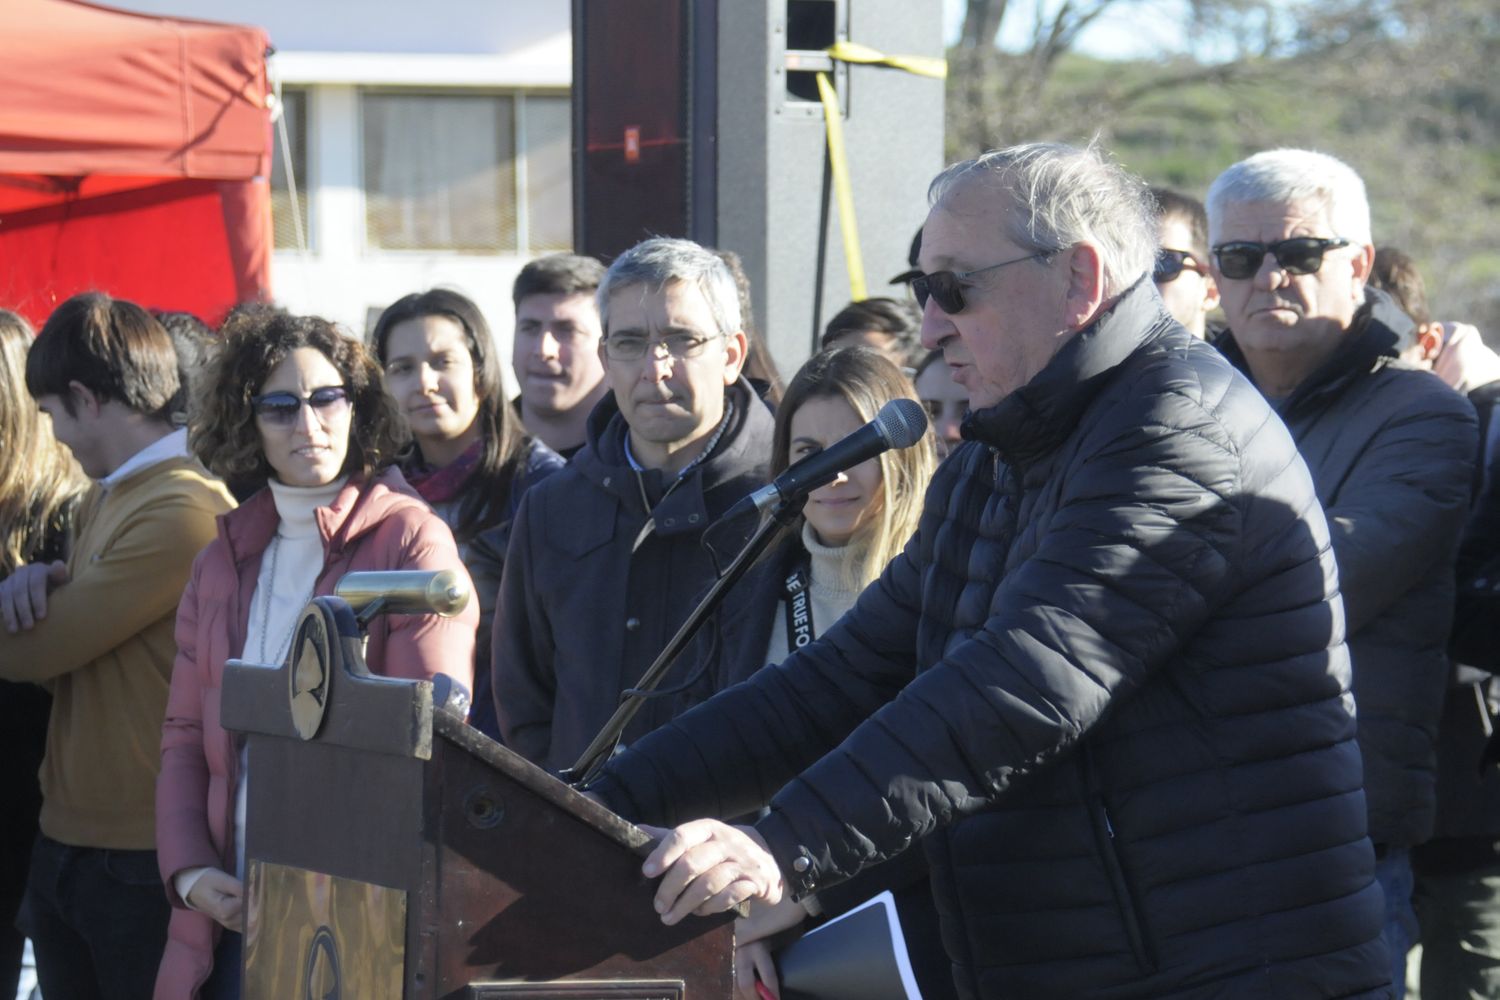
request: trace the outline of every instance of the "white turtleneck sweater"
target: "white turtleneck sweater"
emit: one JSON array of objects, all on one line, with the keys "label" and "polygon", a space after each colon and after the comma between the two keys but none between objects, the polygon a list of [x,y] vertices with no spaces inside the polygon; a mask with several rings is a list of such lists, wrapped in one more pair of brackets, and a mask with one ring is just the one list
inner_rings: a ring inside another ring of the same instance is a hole
[{"label": "white turtleneck sweater", "polygon": [[[857,573],[865,547],[858,542],[840,547],[829,547],[819,542],[811,525],[804,522],[800,539],[810,558],[808,591],[815,637],[822,634],[850,609],[863,589]],[[779,663],[791,654],[786,622],[786,601],[784,595],[777,607],[777,620],[773,623],[765,663]]]},{"label": "white turtleneck sweater", "polygon": [[[251,597],[245,642],[239,658],[248,662],[279,666],[287,654],[295,625],[311,597],[324,561],[324,545],[316,520],[316,509],[330,505],[348,480],[345,476],[328,484],[314,487],[291,487],[272,479],[269,483],[279,519],[277,530],[262,557],[256,588]],[[235,805],[236,876],[243,881],[245,868],[244,841],[248,777],[245,753],[242,748]],[[207,868],[186,869],[175,877],[175,886],[183,901]]]},{"label": "white turtleneck sweater", "polygon": [[276,533],[262,557],[256,588],[250,603],[250,615],[241,658],[247,661],[279,666],[286,655],[297,620],[311,596],[318,575],[323,568],[324,546],[316,521],[316,510],[331,504],[345,484],[346,476],[328,484],[315,487],[292,487],[273,480],[269,484],[280,520]]}]

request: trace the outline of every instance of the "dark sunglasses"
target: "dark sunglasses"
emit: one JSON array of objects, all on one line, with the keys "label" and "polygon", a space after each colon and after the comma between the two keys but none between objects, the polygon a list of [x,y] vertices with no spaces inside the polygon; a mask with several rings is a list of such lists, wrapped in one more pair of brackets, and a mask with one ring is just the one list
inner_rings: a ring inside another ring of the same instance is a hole
[{"label": "dark sunglasses", "polygon": [[1185,269],[1202,275],[1204,269],[1191,252],[1164,248],[1158,251],[1153,270],[1153,281],[1159,284],[1172,282],[1178,278]]},{"label": "dark sunglasses", "polygon": [[251,402],[255,415],[269,425],[290,426],[296,419],[304,403],[318,415],[321,420],[348,405],[348,394],[343,386],[317,387],[305,398],[288,391],[280,391],[252,397]]},{"label": "dark sunglasses", "polygon": [[961,312],[967,306],[962,291],[966,282],[975,275],[1025,261],[1038,259],[1045,260],[1051,258],[1057,251],[1042,251],[969,271],[957,271],[945,270],[923,274],[912,280],[911,286],[919,305],[924,309],[930,296],[944,313],[951,315]]},{"label": "dark sunglasses", "polygon": [[1308,237],[1299,237],[1274,242],[1269,244],[1245,241],[1228,242],[1217,245],[1212,250],[1218,265],[1218,271],[1225,278],[1236,280],[1249,279],[1257,273],[1266,254],[1271,252],[1280,268],[1289,274],[1304,275],[1315,273],[1320,269],[1326,251],[1350,245],[1350,240],[1341,238],[1332,239]]}]

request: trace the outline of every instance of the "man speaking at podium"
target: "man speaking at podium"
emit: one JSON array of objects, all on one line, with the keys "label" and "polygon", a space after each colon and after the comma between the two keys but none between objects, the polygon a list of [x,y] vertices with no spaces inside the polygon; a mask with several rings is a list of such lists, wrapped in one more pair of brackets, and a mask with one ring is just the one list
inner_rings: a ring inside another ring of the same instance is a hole
[{"label": "man speaking at podium", "polygon": [[[680,717],[615,758],[590,790],[630,819],[676,827],[645,862],[664,921],[813,893],[919,844],[926,852],[958,993],[989,998],[1387,997],[1381,892],[1373,877],[1343,619],[1327,525],[1289,433],[1249,382],[1168,316],[1151,280],[1156,228],[1145,187],[1093,150],[1038,144],[1005,149],[946,169],[933,183],[916,290],[926,347],[940,349],[972,404],[961,443],[933,478],[917,535],[846,617],[809,647]],[[752,829],[700,818],[742,815],[768,801],[769,810]]]}]

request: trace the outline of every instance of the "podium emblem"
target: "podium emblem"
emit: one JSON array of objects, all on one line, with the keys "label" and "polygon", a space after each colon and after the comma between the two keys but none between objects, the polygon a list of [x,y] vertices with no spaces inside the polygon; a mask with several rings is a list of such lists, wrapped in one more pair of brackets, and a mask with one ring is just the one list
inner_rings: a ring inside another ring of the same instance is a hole
[{"label": "podium emblem", "polygon": [[316,605],[309,605],[299,622],[289,656],[288,680],[291,718],[299,736],[304,740],[311,740],[316,736],[326,712],[329,687],[329,672],[332,656],[329,631],[322,609]]}]

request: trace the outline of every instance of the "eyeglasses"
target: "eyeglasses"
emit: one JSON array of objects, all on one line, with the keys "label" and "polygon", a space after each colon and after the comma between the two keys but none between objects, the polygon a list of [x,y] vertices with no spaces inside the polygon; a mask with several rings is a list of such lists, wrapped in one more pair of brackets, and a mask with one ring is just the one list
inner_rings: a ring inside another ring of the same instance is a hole
[{"label": "eyeglasses", "polygon": [[929,297],[933,298],[944,313],[951,315],[961,312],[967,305],[962,293],[965,283],[975,275],[1029,260],[1045,260],[1050,258],[1058,251],[1041,251],[970,271],[958,271],[944,270],[923,274],[912,280],[911,285],[919,306],[925,309]]},{"label": "eyeglasses", "polygon": [[620,362],[632,362],[641,360],[649,353],[659,357],[664,350],[665,356],[678,360],[695,358],[703,354],[707,346],[720,337],[703,337],[688,333],[673,333],[656,340],[634,333],[624,332],[609,336],[603,341],[604,351],[609,360]]},{"label": "eyeglasses", "polygon": [[1279,267],[1289,274],[1305,275],[1317,272],[1321,267],[1325,253],[1329,250],[1349,246],[1350,240],[1342,238],[1297,237],[1267,244],[1245,241],[1227,242],[1214,246],[1212,251],[1217,261],[1219,273],[1225,278],[1239,280],[1252,278],[1258,271],[1267,251],[1273,255]]},{"label": "eyeglasses", "polygon": [[1163,249],[1158,251],[1152,276],[1154,282],[1159,284],[1172,282],[1178,278],[1185,269],[1202,275],[1203,268],[1190,251]]},{"label": "eyeglasses", "polygon": [[274,392],[252,397],[251,402],[255,415],[268,425],[282,427],[291,426],[296,420],[304,403],[314,411],[320,421],[326,422],[330,418],[348,407],[348,394],[343,386],[317,387],[305,398],[288,391]]}]

